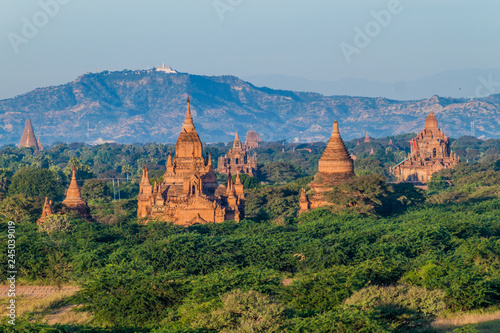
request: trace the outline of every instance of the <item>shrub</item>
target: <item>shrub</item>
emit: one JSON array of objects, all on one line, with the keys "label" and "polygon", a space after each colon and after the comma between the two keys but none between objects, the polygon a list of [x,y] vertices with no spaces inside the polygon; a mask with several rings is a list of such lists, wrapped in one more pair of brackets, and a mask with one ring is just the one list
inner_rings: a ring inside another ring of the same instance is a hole
[{"label": "shrub", "polygon": [[221,307],[205,314],[202,313],[191,321],[192,328],[202,328],[224,332],[282,332],[285,324],[285,307],[272,297],[250,290],[245,293],[238,289],[221,298]]},{"label": "shrub", "polygon": [[405,285],[387,286],[389,287],[371,286],[361,289],[345,300],[345,304],[350,305],[355,305],[359,306],[363,309],[373,309],[385,305],[393,305],[410,309],[429,315],[435,315],[446,308],[445,297],[445,293],[440,290],[430,290],[420,287]]},{"label": "shrub", "polygon": [[70,231],[71,226],[67,215],[62,215],[54,214],[47,217],[44,223],[38,226],[38,230],[41,232],[45,232],[49,234],[59,232],[66,233]]},{"label": "shrub", "polygon": [[335,269],[325,270],[318,273],[308,275],[297,279],[293,282],[292,286],[284,290],[284,298],[287,302],[287,305],[293,307],[295,310],[303,312],[315,312],[328,311],[339,305],[355,291],[362,287],[365,282],[363,278],[350,273],[349,269],[341,267],[336,267]]},{"label": "shrub", "polygon": [[146,325],[155,323],[164,318],[168,312],[168,308],[180,302],[184,293],[183,283],[178,274],[172,273],[168,275],[155,275],[152,268],[139,267],[132,263],[124,263],[120,265],[109,265],[93,272],[93,276],[84,283],[77,299],[84,304],[81,311],[89,311],[97,322],[109,325],[124,326],[141,324]]},{"label": "shrub", "polygon": [[363,310],[357,307],[351,306],[341,306],[333,310],[310,317],[297,317],[292,320],[290,331],[296,333],[349,333],[353,332],[362,333],[385,333],[395,331],[386,325],[377,310]]}]

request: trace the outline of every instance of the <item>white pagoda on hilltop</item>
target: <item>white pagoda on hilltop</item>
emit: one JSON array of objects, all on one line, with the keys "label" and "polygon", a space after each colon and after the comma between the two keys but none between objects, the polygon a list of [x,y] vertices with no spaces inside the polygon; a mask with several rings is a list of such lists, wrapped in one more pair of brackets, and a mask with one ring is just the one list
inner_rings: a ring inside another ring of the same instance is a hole
[{"label": "white pagoda on hilltop", "polygon": [[160,68],[156,68],[156,71],[160,71],[166,73],[176,73],[178,72],[170,67],[166,67],[164,61],[162,65]]}]

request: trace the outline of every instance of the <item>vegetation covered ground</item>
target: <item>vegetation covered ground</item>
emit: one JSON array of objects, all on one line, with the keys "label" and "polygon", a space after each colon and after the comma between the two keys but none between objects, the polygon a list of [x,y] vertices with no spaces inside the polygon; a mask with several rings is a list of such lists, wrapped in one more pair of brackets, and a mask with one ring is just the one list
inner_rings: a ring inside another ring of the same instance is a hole
[{"label": "vegetation covered ground", "polygon": [[[135,218],[138,173],[142,164],[157,165],[158,174],[152,174],[152,178],[162,176],[161,166],[171,146],[145,146],[55,147],[33,158],[28,149],[5,148],[0,153],[0,165],[4,168],[0,177],[1,247],[7,249],[7,220],[16,221],[18,284],[75,285],[80,288],[76,294],[62,296],[21,314],[14,329],[5,321],[1,329],[11,332],[400,332],[439,332],[456,330],[460,332],[487,332],[498,327],[498,320],[467,327],[468,321],[453,323],[452,319],[464,314],[495,317],[500,305],[500,162],[496,155],[486,155],[474,163],[458,165],[454,170],[444,170],[434,176],[428,190],[415,189],[412,185],[387,183],[384,176],[391,152],[358,158],[357,166],[377,159],[382,172],[371,172],[369,167],[351,182],[332,188],[329,199],[333,206],[297,215],[300,188],[307,188],[314,170],[303,167],[292,159],[280,160],[281,144],[277,144],[260,160],[265,164],[256,179],[245,178],[247,198],[246,219],[238,223],[230,220],[220,224],[197,225],[187,228],[154,221],[145,226]],[[85,221],[68,211],[50,221],[50,227],[39,230],[36,224],[45,195],[60,201],[66,185],[70,158],[78,164],[83,194],[90,205],[94,221]],[[50,324],[44,321],[54,310],[71,305],[74,321],[69,324]],[[104,178],[126,177],[126,167],[130,167],[129,181],[121,189],[121,200],[113,200],[112,184]],[[1,256],[1,265],[5,268],[7,257]],[[105,177],[107,170],[114,170],[115,174]],[[2,281],[8,278],[2,270]]]}]

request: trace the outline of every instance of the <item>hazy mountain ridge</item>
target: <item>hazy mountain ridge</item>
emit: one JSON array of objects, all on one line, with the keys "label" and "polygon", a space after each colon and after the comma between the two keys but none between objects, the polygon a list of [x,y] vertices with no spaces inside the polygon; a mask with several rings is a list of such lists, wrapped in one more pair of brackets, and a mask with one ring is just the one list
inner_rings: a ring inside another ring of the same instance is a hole
[{"label": "hazy mountain ridge", "polygon": [[326,140],[330,136],[333,120],[339,120],[343,137],[349,139],[365,136],[365,132],[374,137],[386,136],[420,130],[428,113],[434,111],[442,128],[452,137],[470,134],[470,122],[474,119],[476,126],[476,135],[491,138],[500,138],[500,94],[481,99],[442,98],[435,96],[423,100],[399,101],[382,98],[335,96],[324,96],[317,93],[297,92],[257,87],[234,76],[202,76],[183,73],[168,74],[152,70],[107,72],[84,75],[67,84],[37,89],[23,95],[0,101],[0,139],[2,144],[18,142],[22,133],[25,118],[30,118],[34,124],[36,135],[41,136],[42,142],[67,141],[90,141],[100,138],[126,143],[151,141],[175,143],[185,115],[187,91],[190,95],[195,124],[202,140],[207,142],[230,141],[237,129],[244,136],[247,130],[255,130],[262,134],[264,140],[284,139],[306,141]]},{"label": "hazy mountain ridge", "polygon": [[460,70],[447,71],[433,75],[413,80],[388,83],[356,78],[347,78],[334,81],[310,80],[298,77],[282,75],[252,75],[241,78],[256,85],[297,91],[311,91],[326,95],[343,95],[373,97],[382,97],[400,100],[409,100],[424,99],[434,95],[447,96],[458,98],[482,97],[494,93],[500,92],[500,69],[466,69]]}]

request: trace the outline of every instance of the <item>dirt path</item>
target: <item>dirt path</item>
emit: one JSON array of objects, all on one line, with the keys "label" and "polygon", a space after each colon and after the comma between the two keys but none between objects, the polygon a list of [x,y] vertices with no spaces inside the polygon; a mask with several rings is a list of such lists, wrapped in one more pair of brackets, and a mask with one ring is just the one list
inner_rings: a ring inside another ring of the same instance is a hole
[{"label": "dirt path", "polygon": [[[60,288],[56,286],[16,286],[16,296],[20,296],[38,298],[44,298],[49,297],[56,294],[65,293],[73,293],[78,292],[79,288],[75,286],[64,286]],[[2,285],[0,288],[0,298],[4,298],[8,297],[10,287],[6,285]]]}]

